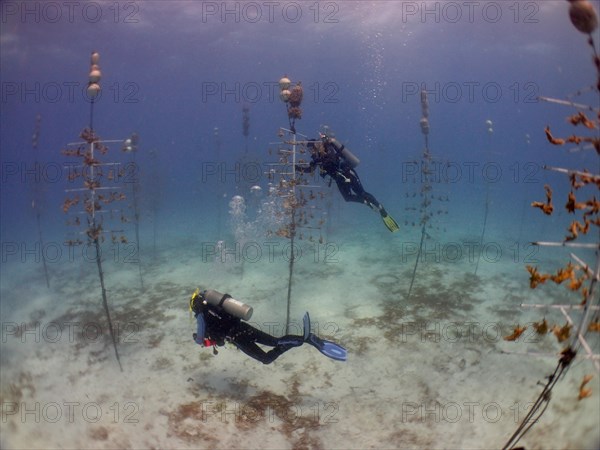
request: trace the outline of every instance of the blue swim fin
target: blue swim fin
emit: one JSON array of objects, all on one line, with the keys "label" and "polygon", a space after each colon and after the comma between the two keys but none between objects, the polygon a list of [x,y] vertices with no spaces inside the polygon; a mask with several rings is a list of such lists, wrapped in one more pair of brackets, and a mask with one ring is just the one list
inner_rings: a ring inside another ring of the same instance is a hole
[{"label": "blue swim fin", "polygon": [[322,339],[318,337],[311,332],[308,337],[307,342],[314,346],[319,351],[326,356],[335,360],[342,361],[346,361],[347,357],[347,350],[343,347],[333,342],[326,340]]},{"label": "blue swim fin", "polygon": [[303,335],[304,341],[308,341],[311,328],[311,323],[310,319],[309,314],[310,313],[306,312],[303,318],[304,335],[303,333]]}]

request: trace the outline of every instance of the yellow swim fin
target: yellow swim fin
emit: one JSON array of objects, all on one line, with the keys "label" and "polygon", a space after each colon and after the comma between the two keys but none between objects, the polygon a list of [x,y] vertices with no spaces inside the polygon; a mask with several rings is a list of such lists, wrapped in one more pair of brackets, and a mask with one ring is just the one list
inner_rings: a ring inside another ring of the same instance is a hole
[{"label": "yellow swim fin", "polygon": [[389,230],[391,232],[395,232],[399,230],[399,226],[397,223],[390,215],[387,214],[381,217],[385,225]]}]

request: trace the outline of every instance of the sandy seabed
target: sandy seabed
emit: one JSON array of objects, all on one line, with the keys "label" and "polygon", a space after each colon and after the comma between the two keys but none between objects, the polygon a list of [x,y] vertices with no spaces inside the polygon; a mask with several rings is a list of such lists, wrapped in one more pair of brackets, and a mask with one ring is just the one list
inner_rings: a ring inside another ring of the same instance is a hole
[{"label": "sandy seabed", "polygon": [[[303,254],[295,263],[291,331],[299,333],[303,311],[310,311],[314,333],[345,345],[349,354],[347,363],[329,360],[309,345],[289,351],[271,365],[261,365],[229,345],[213,355],[211,349],[194,345],[191,336],[194,329],[186,303],[197,285],[229,293],[254,307],[252,324],[274,334],[284,334],[288,263],[282,252],[256,259],[200,257],[200,239],[175,237],[155,252],[142,248],[142,290],[136,264],[107,260],[104,265],[108,294],[123,371],[119,371],[102,307],[96,263],[76,261],[50,265],[51,289],[46,288],[40,263],[5,264],[2,269],[2,438],[2,448],[414,448],[501,448],[512,434],[557,364],[556,354],[562,349],[553,335],[537,336],[530,327],[516,343],[503,340],[517,324],[530,324],[545,315],[551,324],[565,322],[555,311],[531,311],[518,307],[522,303],[561,303],[565,291],[554,288],[530,290],[524,265],[509,258],[481,262],[476,276],[475,263],[466,253],[459,258],[431,242],[417,269],[411,296],[406,298],[416,258],[405,242],[418,242],[419,233],[411,230],[404,240],[391,240],[385,228],[372,233],[366,246],[364,233],[347,230],[331,245],[321,244],[318,251],[307,242],[302,243]],[[579,401],[577,395],[582,375],[596,371],[590,362],[579,358],[553,392],[548,411],[520,443],[530,449],[599,448],[600,376],[590,381],[593,397]]]}]

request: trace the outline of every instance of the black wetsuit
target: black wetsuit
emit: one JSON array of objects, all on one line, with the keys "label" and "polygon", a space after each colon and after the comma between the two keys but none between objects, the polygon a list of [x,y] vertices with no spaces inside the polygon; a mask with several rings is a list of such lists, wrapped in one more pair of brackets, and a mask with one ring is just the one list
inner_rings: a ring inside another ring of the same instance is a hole
[{"label": "black wetsuit", "polygon": [[297,170],[305,173],[308,172],[312,173],[318,166],[320,169],[320,175],[324,178],[328,175],[335,181],[341,194],[346,202],[347,201],[367,204],[372,208],[380,211],[384,215],[385,211],[383,207],[376,199],[373,195],[365,191],[357,174],[353,168],[349,165],[336,148],[327,138],[320,141],[312,141],[307,146],[312,149],[311,161],[308,166],[301,166],[297,165]]},{"label": "black wetsuit", "polygon": [[[198,344],[223,346],[226,341],[232,343],[247,355],[265,364],[269,364],[289,349],[302,345],[304,341],[303,336],[288,335],[277,338],[266,333],[227,313],[223,309],[198,302],[199,304],[194,312],[198,323],[198,333],[194,333],[194,339]],[[266,352],[256,344],[269,346],[274,348]]]}]

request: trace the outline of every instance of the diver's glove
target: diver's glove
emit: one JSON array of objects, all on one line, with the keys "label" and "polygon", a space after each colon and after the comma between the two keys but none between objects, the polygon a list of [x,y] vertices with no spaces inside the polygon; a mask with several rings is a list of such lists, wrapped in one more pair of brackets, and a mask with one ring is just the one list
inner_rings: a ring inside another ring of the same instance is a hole
[{"label": "diver's glove", "polygon": [[315,140],[309,140],[306,145],[307,147],[307,148],[311,149],[315,147],[315,142],[318,142]]},{"label": "diver's glove", "polygon": [[295,166],[295,170],[301,173],[311,173],[313,172],[313,168],[311,165],[301,164],[296,164]]}]

